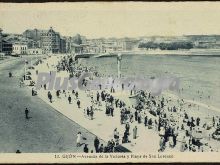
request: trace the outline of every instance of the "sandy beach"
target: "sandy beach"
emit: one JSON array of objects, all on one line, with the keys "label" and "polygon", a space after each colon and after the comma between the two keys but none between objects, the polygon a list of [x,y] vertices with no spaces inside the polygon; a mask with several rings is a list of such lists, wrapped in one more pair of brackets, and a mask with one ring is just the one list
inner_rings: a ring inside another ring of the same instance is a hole
[{"label": "sandy beach", "polygon": [[[104,114],[105,108],[105,104],[97,106],[92,103],[91,98],[95,98],[97,91],[85,91],[77,90],[79,94],[79,98],[81,101],[81,106],[80,110],[77,110],[77,105],[68,105],[67,98],[69,94],[73,98],[71,90],[66,92],[61,95],[61,99],[55,97],[57,91],[51,91],[53,97],[53,101],[54,102],[50,103],[46,96],[48,91],[41,89],[38,93],[38,97],[39,97],[53,107],[58,111],[77,123],[90,131],[96,135],[101,139],[107,142],[111,139],[114,139],[114,135],[113,132],[116,127],[119,132],[120,137],[124,136],[123,135],[124,125],[120,125],[120,110],[116,108],[114,113],[114,117],[109,117]],[[167,107],[175,106],[181,110],[177,113],[179,120],[184,118],[184,113],[186,113],[191,117],[195,118],[199,116],[201,119],[201,124],[208,124],[212,122],[212,117],[215,116],[218,118],[219,113],[219,109],[213,106],[209,106],[203,103],[196,101],[184,99],[184,104],[179,108],[179,102],[182,98],[168,92],[164,92],[162,95],[155,98],[156,100],[160,100],[163,96],[167,101]],[[155,124],[153,129],[148,129],[142,124],[138,124],[138,129],[141,133],[137,139],[131,140],[131,143],[126,143],[120,144],[126,148],[133,152],[157,152],[159,148],[159,141],[160,137],[157,131],[157,125]],[[33,79],[36,80],[36,69],[39,72],[47,70],[51,71],[54,70],[56,71],[56,67],[57,63],[61,60],[63,56],[54,56],[44,60],[44,63],[39,65],[35,67],[35,70],[31,71]],[[129,99],[130,93],[123,91],[117,91],[111,95],[116,99],[119,99],[125,102],[127,107],[131,107],[134,106],[134,102]],[[209,138],[214,128],[204,132],[203,135],[204,140],[210,144],[215,151],[220,147],[218,141]],[[184,131],[180,131],[179,134],[178,144],[174,148],[166,147],[165,151],[170,152],[175,152],[179,151],[181,147],[181,143]],[[95,106],[94,120],[89,120],[85,115],[85,109],[89,106]],[[144,111],[143,118],[144,121],[144,115],[146,115],[150,118],[154,119],[155,121],[159,119],[158,116],[153,115],[147,111]],[[59,71],[58,75],[62,77],[68,77],[69,73],[65,71]],[[132,130],[137,124],[135,123],[130,123]],[[209,151],[209,146],[205,147],[204,145],[203,150],[205,151]],[[182,122],[178,122],[177,126],[181,128]],[[110,93],[110,90],[105,89],[106,92]],[[79,62],[78,66],[84,67]],[[76,97],[74,102],[78,101]],[[167,112],[168,115],[173,113]],[[69,110],[73,108],[73,111]],[[132,111],[133,114],[135,111]],[[98,125],[98,129],[96,129]],[[109,122],[102,122],[107,121]]]}]

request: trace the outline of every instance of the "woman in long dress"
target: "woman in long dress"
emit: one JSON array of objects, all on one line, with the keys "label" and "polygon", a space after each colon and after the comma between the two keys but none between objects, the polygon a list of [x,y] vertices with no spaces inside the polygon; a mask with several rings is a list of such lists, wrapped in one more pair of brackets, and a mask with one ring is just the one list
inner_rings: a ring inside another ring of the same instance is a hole
[{"label": "woman in long dress", "polygon": [[133,139],[136,139],[137,137],[137,126],[135,126],[133,130]]},{"label": "woman in long dress", "polygon": [[77,137],[77,141],[76,139],[77,145],[77,147],[79,147],[81,143],[81,132],[78,132]]},{"label": "woman in long dress", "polygon": [[181,145],[180,151],[183,152],[186,150],[186,142],[185,135],[182,140]]}]

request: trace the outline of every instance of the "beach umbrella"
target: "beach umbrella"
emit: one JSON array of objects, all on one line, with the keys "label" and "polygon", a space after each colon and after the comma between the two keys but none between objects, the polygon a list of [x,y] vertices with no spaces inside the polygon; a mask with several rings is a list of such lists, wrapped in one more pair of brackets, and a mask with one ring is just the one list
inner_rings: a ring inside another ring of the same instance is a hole
[{"label": "beach umbrella", "polygon": [[129,101],[130,101],[132,105],[137,106],[139,102],[137,96],[135,97],[129,97]]},{"label": "beach umbrella", "polygon": [[204,134],[203,136],[202,132],[198,132],[194,131],[192,133],[192,137],[199,140],[199,139],[203,139],[204,138]]},{"label": "beach umbrella", "polygon": [[207,140],[203,139],[202,139],[199,141],[203,144],[207,144],[208,143]]}]

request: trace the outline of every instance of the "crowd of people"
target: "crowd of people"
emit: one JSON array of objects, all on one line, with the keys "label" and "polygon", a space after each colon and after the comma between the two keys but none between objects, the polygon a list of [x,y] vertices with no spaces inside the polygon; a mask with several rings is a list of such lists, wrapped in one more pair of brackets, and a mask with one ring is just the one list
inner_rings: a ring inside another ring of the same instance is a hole
[{"label": "crowd of people", "polygon": [[[110,140],[106,143],[108,144],[104,144],[100,142],[101,140],[96,136],[94,139],[94,143],[93,141],[94,146],[88,147],[90,146],[86,143],[84,143],[83,144],[82,139],[86,140],[86,138],[82,136],[81,132],[78,132],[76,140],[77,146],[77,147],[81,147],[81,145],[84,145],[83,150],[83,152],[87,153],[91,152],[90,153],[96,152],[94,153],[110,153],[115,152],[115,143],[113,139]],[[93,149],[94,147],[94,151]]]},{"label": "crowd of people", "polygon": [[[220,118],[213,116],[211,125],[201,118],[191,116],[186,109],[193,105],[187,105],[182,98],[178,100],[174,104],[172,99],[161,96],[155,96],[146,91],[130,91],[131,95],[135,94],[136,104],[131,106],[127,105],[123,100],[114,97],[114,93],[118,92],[112,87],[110,91],[103,89],[100,84],[99,90],[92,94],[88,90],[88,97],[90,97],[92,105],[84,108],[84,116],[92,120],[94,120],[95,110],[101,107],[105,106],[105,115],[112,117],[114,117],[116,110],[120,112],[120,121],[121,125],[124,125],[124,131],[121,135],[120,134],[116,127],[114,131],[114,138],[107,142],[106,146],[100,144],[97,136],[94,141],[95,152],[114,152],[114,148],[121,143],[129,143],[134,139],[138,139],[138,126],[142,124],[148,129],[155,129],[160,137],[158,151],[162,152],[169,148],[175,148],[179,143],[179,152],[189,151],[196,152],[198,151],[203,152],[205,147],[210,149],[210,151],[215,151],[208,143],[207,137],[204,137],[204,132],[214,129],[218,129],[220,126]],[[79,64],[71,57],[63,57],[56,67],[57,68],[57,72],[64,71],[68,72],[70,77],[80,77],[81,73],[91,71],[92,69]],[[81,101],[79,98],[79,93],[73,89],[72,94],[67,96],[67,91],[62,91],[67,98],[68,103],[72,105],[74,96],[74,98],[78,108],[81,108]],[[52,94],[48,90],[48,98],[52,104]],[[84,152],[88,152],[88,144],[85,144],[84,148]],[[61,90],[56,91],[56,95],[59,99]],[[81,135],[77,134],[77,144],[79,143]],[[98,72],[93,72],[93,77],[99,76]],[[135,125],[132,131],[130,129],[131,124]],[[82,81],[86,86],[86,80]],[[122,91],[124,88],[124,84],[122,84]],[[43,88],[46,89],[46,83]],[[208,138],[212,138],[210,134]],[[131,135],[133,135],[131,139]]]}]

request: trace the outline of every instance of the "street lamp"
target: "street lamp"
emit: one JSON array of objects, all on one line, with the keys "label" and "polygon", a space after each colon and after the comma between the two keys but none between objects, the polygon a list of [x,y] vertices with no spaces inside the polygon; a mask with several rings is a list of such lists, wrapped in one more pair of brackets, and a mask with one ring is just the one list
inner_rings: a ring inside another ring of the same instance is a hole
[{"label": "street lamp", "polygon": [[118,66],[117,64],[118,68],[118,78],[121,78],[121,63],[122,57],[121,53],[118,53],[117,60],[117,62]]}]

